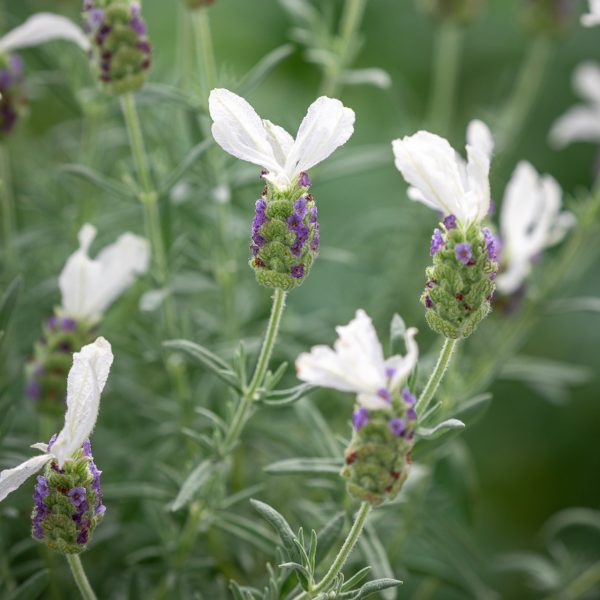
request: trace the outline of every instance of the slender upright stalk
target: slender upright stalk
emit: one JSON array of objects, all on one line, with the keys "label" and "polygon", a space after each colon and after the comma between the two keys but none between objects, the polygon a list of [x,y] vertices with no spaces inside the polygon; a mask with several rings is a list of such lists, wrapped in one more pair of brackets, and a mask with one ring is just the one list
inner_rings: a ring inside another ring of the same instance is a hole
[{"label": "slender upright stalk", "polygon": [[163,308],[166,327],[170,334],[175,334],[176,328],[176,319],[172,296],[168,286],[169,279],[167,258],[163,240],[158,203],[158,194],[154,188],[151,175],[138,114],[133,94],[129,93],[121,96],[121,105],[127,129],[134,162],[138,177],[141,190],[139,197],[145,211],[146,232],[151,243],[157,281],[166,290],[166,296],[163,303]]},{"label": "slender upright stalk", "polygon": [[207,7],[202,7],[192,11],[192,19],[194,27],[194,36],[196,47],[196,51],[200,70],[199,73],[203,97],[207,100],[210,90],[214,88],[217,80],[217,72],[208,9]]},{"label": "slender upright stalk", "polygon": [[359,29],[364,13],[366,5],[366,0],[346,0],[343,14],[341,20],[336,59],[325,70],[321,86],[321,95],[334,96],[338,93],[340,85],[340,79],[344,70],[348,65],[352,57],[352,52],[356,35]]},{"label": "slender upright stalk", "polygon": [[523,128],[524,123],[534,104],[545,75],[547,65],[551,51],[550,41],[545,37],[539,36],[532,41],[521,67],[511,94],[502,111],[498,122],[496,139],[498,147],[504,151],[514,143],[515,139]]},{"label": "slender upright stalk", "polygon": [[422,393],[417,402],[416,407],[417,414],[421,415],[425,413],[441,382],[447,370],[455,349],[459,341],[457,340],[446,338],[437,362]]},{"label": "slender upright stalk", "polygon": [[363,530],[372,506],[368,502],[363,502],[360,507],[353,524],[342,546],[324,577],[307,592],[303,592],[296,596],[293,600],[305,600],[311,598],[327,589],[334,581],[343,568],[352,550],[356,544]]},{"label": "slender upright stalk", "polygon": [[435,52],[432,76],[432,85],[429,110],[427,121],[430,128],[439,135],[447,135],[453,115],[456,98],[456,91],[459,73],[462,42],[462,32],[459,26],[448,20],[442,23],[435,41]]},{"label": "slender upright stalk", "polygon": [[96,600],[96,596],[88,580],[79,556],[78,554],[65,554],[66,558],[71,570],[74,579],[84,600]]},{"label": "slender upright stalk", "polygon": [[276,340],[285,304],[286,292],[280,289],[276,289],[273,295],[273,303],[270,317],[257,364],[250,382],[241,398],[223,442],[223,448],[226,454],[235,444],[247,419],[248,413],[253,402],[256,398],[256,394],[266,375],[270,359]]},{"label": "slender upright stalk", "polygon": [[15,247],[16,220],[15,213],[14,199],[12,191],[12,184],[10,174],[10,167],[9,156],[4,144],[0,141],[0,185],[1,215],[3,235],[5,265],[11,269],[16,266],[17,255]]}]

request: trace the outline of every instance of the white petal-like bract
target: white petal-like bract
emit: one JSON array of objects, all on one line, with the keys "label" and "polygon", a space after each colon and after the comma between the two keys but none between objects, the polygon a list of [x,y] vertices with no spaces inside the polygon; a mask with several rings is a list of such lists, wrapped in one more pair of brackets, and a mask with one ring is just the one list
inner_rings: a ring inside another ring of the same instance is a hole
[{"label": "white petal-like bract", "polygon": [[416,330],[412,328],[406,332],[407,352],[405,357],[395,356],[385,361],[382,348],[371,320],[363,310],[358,310],[354,318],[348,325],[337,327],[338,338],[333,348],[325,346],[316,346],[308,353],[301,354],[296,361],[297,377],[302,380],[312,384],[344,391],[356,393],[358,402],[367,409],[380,409],[389,406],[385,392],[399,388],[416,365],[418,353],[414,337]]},{"label": "white petal-like bract", "polygon": [[452,214],[456,216],[459,223],[466,225],[471,222],[479,222],[488,214],[490,202],[489,171],[494,142],[489,128],[482,121],[472,121],[469,125],[467,133],[467,163],[461,158],[444,138],[426,131],[420,131],[413,135],[392,141],[396,166],[410,186],[408,193],[409,198],[420,202],[446,215]]},{"label": "white petal-like bract", "polygon": [[64,39],[75,43],[87,52],[90,48],[90,43],[84,32],[71,20],[63,16],[51,13],[37,13],[28,18],[24,23],[0,38],[0,52],[7,53],[12,52],[21,48],[36,46],[46,42],[58,39]]},{"label": "white petal-like bract", "polygon": [[62,310],[70,317],[88,320],[92,322],[98,320],[111,303],[133,283],[136,277],[147,271],[150,257],[149,243],[145,239],[130,233],[123,234],[112,244],[103,249],[94,260],[89,258],[89,248],[96,234],[96,229],[87,223],[82,228],[79,234],[80,247],[68,260],[59,278],[59,285],[62,296]]},{"label": "white petal-like bract", "polygon": [[600,142],[600,65],[587,60],[576,68],[573,78],[573,86],[576,92],[586,100],[587,104],[579,104],[572,107],[553,124],[549,134],[549,143],[556,148],[562,148],[576,141]]},{"label": "white petal-like bract", "polygon": [[589,13],[582,15],[581,22],[584,26],[589,27],[600,25],[600,0],[589,0]]},{"label": "white petal-like bract", "polygon": [[12,492],[19,488],[26,480],[41,469],[52,457],[48,453],[30,458],[15,468],[4,470],[0,472],[0,502]]},{"label": "white petal-like bract", "polygon": [[506,190],[501,210],[500,222],[502,245],[502,255],[503,271],[498,275],[497,284],[499,291],[508,294],[515,292],[522,284],[531,271],[532,265],[544,249],[561,241],[575,222],[575,218],[570,212],[561,212],[562,198],[562,191],[556,180],[549,175],[539,175],[530,163],[523,161],[516,168]]},{"label": "white petal-like bract", "polygon": [[95,425],[98,414],[101,394],[106,383],[113,360],[113,355],[110,343],[100,336],[94,343],[84,346],[81,351],[73,355],[73,365],[68,375],[67,390],[67,409],[64,426],[53,445],[51,451],[61,467],[83,444],[90,435]]},{"label": "white petal-like bract", "polygon": [[301,172],[307,170],[325,159],[336,149],[347,142],[352,135],[355,116],[353,111],[345,106],[338,100],[325,97],[318,98],[309,108],[306,116],[302,122],[295,140],[285,129],[266,120],[262,120],[252,107],[246,100],[226,89],[213,89],[209,98],[209,111],[213,121],[212,132],[216,142],[227,152],[236,157],[264,168],[269,172],[264,177],[278,189],[285,190],[293,184]]}]

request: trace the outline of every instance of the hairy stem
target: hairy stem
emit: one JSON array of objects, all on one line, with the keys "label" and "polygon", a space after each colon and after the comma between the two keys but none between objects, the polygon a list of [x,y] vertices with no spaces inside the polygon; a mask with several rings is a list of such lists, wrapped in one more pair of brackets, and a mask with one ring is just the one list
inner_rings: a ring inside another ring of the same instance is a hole
[{"label": "hairy stem", "polygon": [[535,101],[544,78],[551,49],[551,44],[547,38],[538,35],[531,44],[519,72],[515,85],[509,98],[501,113],[498,123],[497,132],[497,145],[505,152],[513,144],[519,132],[523,130],[524,123]]},{"label": "hairy stem", "polygon": [[453,115],[456,98],[456,90],[459,72],[462,41],[462,32],[456,24],[449,21],[441,25],[435,44],[435,53],[432,77],[432,87],[428,118],[429,127],[436,133],[442,135],[447,135]]},{"label": "hairy stem", "polygon": [[356,35],[360,27],[366,5],[366,0],[346,0],[341,21],[336,58],[332,64],[326,68],[321,86],[321,95],[334,96],[339,92],[341,74],[342,75],[352,58],[352,52]]},{"label": "hairy stem", "polygon": [[15,212],[14,197],[12,191],[9,156],[4,144],[0,142],[0,186],[1,214],[4,243],[4,258],[5,266],[9,269],[16,268],[17,256],[15,245],[16,221]]},{"label": "hairy stem", "polygon": [[134,95],[130,93],[121,96],[121,105],[128,134],[134,162],[141,188],[140,199],[145,211],[146,232],[151,244],[155,268],[156,278],[159,284],[165,291],[166,295],[162,304],[166,328],[170,335],[174,335],[176,331],[176,314],[171,293],[167,286],[169,280],[167,258],[163,240],[158,203],[158,194],[154,188],[150,172],[150,168],[146,152]]},{"label": "hairy stem", "polygon": [[306,600],[326,590],[334,581],[343,568],[350,554],[357,542],[363,530],[372,507],[369,503],[363,501],[356,515],[355,520],[343,544],[326,574],[322,579],[307,592],[302,592],[292,600]]},{"label": "hairy stem", "polygon": [[248,413],[253,402],[256,398],[257,391],[264,380],[277,336],[285,304],[286,292],[280,289],[276,289],[273,295],[273,301],[271,313],[264,339],[253,376],[240,401],[224,440],[223,445],[225,452],[229,451],[235,444],[247,419]]},{"label": "hairy stem", "polygon": [[79,556],[78,554],[65,554],[66,558],[71,570],[74,579],[83,599],[86,600],[96,600],[96,596],[88,580]]},{"label": "hairy stem", "polygon": [[447,370],[459,340],[446,338],[437,362],[422,393],[417,402],[416,407],[417,414],[421,415],[425,413],[439,386]]}]

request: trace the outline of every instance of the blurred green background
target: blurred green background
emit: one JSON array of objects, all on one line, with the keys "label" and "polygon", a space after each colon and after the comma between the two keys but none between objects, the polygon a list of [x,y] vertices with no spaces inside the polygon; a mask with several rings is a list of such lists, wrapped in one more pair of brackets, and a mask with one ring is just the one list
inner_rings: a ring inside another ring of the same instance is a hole
[{"label": "blurred green background", "polygon": [[[405,198],[405,184],[393,165],[390,141],[424,127],[430,95],[431,71],[438,26],[409,0],[369,0],[356,67],[380,67],[391,75],[392,87],[348,86],[337,94],[357,115],[355,135],[338,155],[311,172],[321,222],[322,253],[306,283],[290,295],[276,358],[291,360],[312,344],[333,342],[335,324],[346,323],[360,306],[373,316],[383,339],[394,311],[418,328],[421,353],[433,359],[439,343],[426,325],[419,299],[435,215]],[[482,563],[477,573],[505,598],[540,598],[523,577],[498,572],[495,556],[513,550],[545,552],[539,530],[552,515],[570,506],[600,510],[600,378],[600,314],[549,310],[547,303],[520,353],[584,368],[569,372],[578,382],[561,401],[551,402],[530,385],[504,377],[492,385],[493,402],[483,417],[441,458],[436,473],[432,526],[444,515],[445,539],[456,541],[454,527],[467,531]],[[21,397],[21,367],[40,332],[40,324],[58,301],[56,277],[74,246],[79,225],[89,219],[100,228],[98,248],[125,230],[141,231],[139,208],[63,172],[62,164],[82,162],[117,180],[133,176],[116,100],[95,92],[85,57],[65,43],[56,42],[20,53],[26,62],[30,114],[6,143],[18,207],[20,269],[24,277],[24,289],[11,334],[5,372],[15,409],[1,457],[3,467],[13,464],[37,434],[33,411]],[[111,309],[101,331],[113,344],[117,358],[94,441],[97,462],[103,468],[109,512],[91,551],[84,558],[101,597],[142,597],[163,564],[131,555],[169,535],[169,528],[153,537],[166,496],[157,493],[149,507],[118,486],[124,479],[177,492],[157,463],[164,461],[182,474],[188,470],[176,460],[177,437],[167,424],[173,394],[160,370],[156,313],[137,314],[137,301],[149,284],[141,282]],[[227,256],[235,263],[234,316],[222,315],[215,263],[222,250],[214,238],[217,207],[206,181],[206,167],[199,161],[172,202],[163,201],[164,230],[177,283],[184,335],[228,356],[238,333],[255,349],[268,311],[268,290],[258,289],[246,264],[249,226],[260,182],[251,178],[234,187],[229,215]],[[516,162],[524,158],[559,180],[571,207],[580,202],[595,181],[598,148],[592,144],[575,144],[559,152],[549,149],[546,137],[552,122],[577,100],[571,88],[572,69],[583,60],[600,60],[600,29],[583,29],[576,19],[563,35],[552,40],[541,90],[516,140],[492,167],[492,190],[498,205]],[[464,33],[456,106],[448,134],[456,149],[463,149],[465,125],[474,117],[493,123],[507,100],[532,39],[520,20],[525,1],[492,0]],[[299,411],[264,409],[253,421],[246,439],[251,455],[237,457],[237,485],[265,481],[268,500],[296,524],[308,514],[297,500],[304,493],[327,513],[335,506],[322,489],[298,478],[265,478],[260,467],[285,457],[320,452]],[[268,52],[290,41],[293,20],[276,0],[217,0],[210,13],[220,86],[231,87]],[[296,43],[293,52],[248,97],[260,115],[293,131],[319,90],[320,74]],[[201,137],[181,105],[151,87],[138,94],[148,148],[159,173],[166,174]],[[151,82],[190,90],[190,57],[181,52],[188,19],[176,0],[146,0],[143,7],[154,48]],[[232,536],[212,534],[198,544],[198,577],[203,598],[223,598],[225,577],[260,584],[268,556],[256,557]],[[403,531],[411,513],[386,511],[383,534],[393,570],[407,582],[397,597],[477,598],[476,587],[450,585],[438,578],[430,595],[425,595],[426,568],[411,564],[408,554],[419,541],[395,542],[394,525]],[[578,260],[587,268],[553,289],[556,297],[600,296],[600,242],[595,237]],[[48,10],[78,18],[78,0],[4,0],[0,12],[0,32],[11,28],[33,12]],[[0,537],[5,550],[27,538],[28,490],[0,507]],[[335,433],[347,436],[351,399],[339,393],[320,392],[313,397]],[[497,311],[464,346],[493,353],[494,345],[512,318]],[[192,372],[194,400],[207,406],[220,407],[228,394],[209,374]],[[36,552],[28,547],[2,564],[17,582],[28,573]],[[318,2],[337,17],[342,0]],[[556,249],[547,253],[540,270],[552,270]],[[335,498],[343,498],[342,482],[330,483]],[[600,560],[600,536],[590,542],[596,560]],[[95,122],[91,134],[81,123],[91,115]],[[343,161],[355,153],[356,167]],[[11,274],[4,272],[0,281],[5,287]],[[586,598],[600,598],[597,587]],[[468,358],[456,366],[469,369]]]}]

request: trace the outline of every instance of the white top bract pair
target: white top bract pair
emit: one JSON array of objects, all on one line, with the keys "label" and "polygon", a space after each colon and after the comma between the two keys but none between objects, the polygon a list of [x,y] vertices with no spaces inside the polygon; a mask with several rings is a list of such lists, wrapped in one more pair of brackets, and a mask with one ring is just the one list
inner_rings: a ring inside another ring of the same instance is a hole
[{"label": "white top bract pair", "polygon": [[39,443],[31,446],[43,452],[41,455],[28,459],[17,467],[0,472],[0,501],[17,489],[31,476],[40,470],[51,460],[56,460],[60,469],[79,450],[92,433],[98,415],[101,394],[106,383],[113,360],[111,345],[101,336],[92,344],[83,347],[81,351],[73,355],[73,365],[68,376],[65,422],[50,451],[46,443]]},{"label": "white top bract pair", "polygon": [[36,46],[51,40],[62,39],[73,42],[87,52],[91,46],[87,36],[79,27],[66,17],[49,13],[39,13],[30,17],[22,24],[0,38],[0,53],[9,53],[22,48]]},{"label": "white top bract pair", "polygon": [[[411,186],[408,191],[409,198],[420,202],[446,216],[452,214],[456,216],[459,226],[465,227],[472,223],[479,223],[489,214],[490,204],[489,169],[494,144],[490,129],[480,121],[472,121],[467,128],[467,162],[444,139],[425,130],[392,143],[397,167]],[[548,175],[540,176],[530,163],[523,161],[517,166],[506,189],[500,219],[503,271],[497,278],[497,288],[504,293],[512,293],[518,289],[530,272],[534,261],[544,249],[559,242],[575,221],[571,213],[561,212],[562,192],[556,180]]]},{"label": "white top bract pair", "polygon": [[59,285],[62,296],[61,312],[70,317],[83,320],[91,325],[98,321],[110,304],[132,284],[136,277],[147,271],[151,252],[147,240],[128,232],[120,236],[117,241],[101,250],[95,259],[89,258],[89,249],[97,233],[95,228],[89,224],[85,224],[80,231],[78,236],[80,247],[67,261],[59,277]]}]

